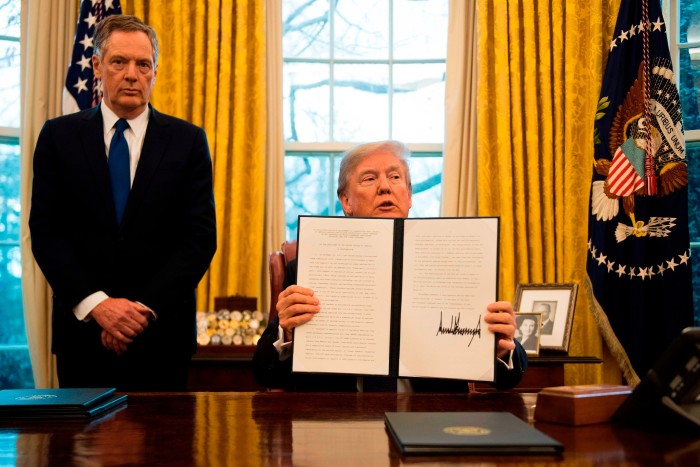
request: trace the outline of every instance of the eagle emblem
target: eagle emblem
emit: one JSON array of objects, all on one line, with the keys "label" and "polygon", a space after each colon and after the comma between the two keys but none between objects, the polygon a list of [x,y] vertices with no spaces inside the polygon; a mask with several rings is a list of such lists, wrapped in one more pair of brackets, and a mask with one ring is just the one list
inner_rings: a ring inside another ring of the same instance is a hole
[{"label": "eagle emblem", "polygon": [[[675,217],[651,217],[647,223],[635,218],[635,197],[655,196],[663,197],[687,185],[688,177],[680,102],[669,60],[658,58],[654,62],[650,71],[649,96],[649,120],[645,115],[645,84],[644,63],[640,64],[638,74],[613,119],[609,135],[609,146],[611,159],[600,158],[595,160],[595,171],[606,179],[593,182],[591,208],[598,221],[609,221],[617,216],[621,205],[630,220],[630,225],[619,222],[615,232],[616,240],[620,243],[633,234],[637,237],[652,236],[667,236],[675,225]],[[608,101],[605,97],[600,102]]]}]

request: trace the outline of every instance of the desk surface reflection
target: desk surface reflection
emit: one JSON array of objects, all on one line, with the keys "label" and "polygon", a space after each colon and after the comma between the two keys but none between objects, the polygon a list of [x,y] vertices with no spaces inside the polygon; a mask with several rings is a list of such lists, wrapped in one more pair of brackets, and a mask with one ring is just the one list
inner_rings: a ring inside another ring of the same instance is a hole
[{"label": "desk surface reflection", "polygon": [[[130,394],[127,406],[102,418],[90,421],[0,421],[0,457],[4,464],[29,465],[200,465],[204,466],[229,465],[380,465],[472,463],[495,465],[508,465],[521,463],[554,465],[567,464],[700,465],[700,437],[692,433],[654,432],[605,424],[578,427],[532,422],[532,415],[537,395],[512,393],[454,394],[410,394],[249,393],[218,393]],[[443,456],[401,457],[385,430],[383,416],[387,411],[507,411],[513,413],[564,444],[566,449],[562,455],[542,456]]]}]

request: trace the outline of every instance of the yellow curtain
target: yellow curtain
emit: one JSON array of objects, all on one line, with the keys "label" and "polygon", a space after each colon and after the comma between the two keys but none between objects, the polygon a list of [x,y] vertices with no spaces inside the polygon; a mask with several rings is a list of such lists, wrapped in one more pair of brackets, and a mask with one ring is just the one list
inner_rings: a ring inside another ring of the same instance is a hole
[{"label": "yellow curtain", "polygon": [[211,0],[194,2],[182,0],[129,0],[121,2],[124,13],[138,16],[155,29],[158,35],[161,54],[159,59],[156,83],[151,101],[158,110],[187,120],[204,128],[207,134],[213,161],[218,243],[217,252],[207,273],[199,285],[197,295],[198,310],[212,310],[214,297],[232,295],[260,297],[264,219],[265,149],[265,19],[264,0]]},{"label": "yellow curtain", "polygon": [[569,355],[596,355],[604,359],[603,365],[566,365],[565,376],[567,384],[620,383],[619,369],[605,348],[595,322],[589,310],[588,292],[585,287],[588,206],[593,156],[593,120],[609,45],[620,0],[592,0],[588,2],[519,0],[479,0],[479,72],[477,133],[478,171],[478,215],[497,215],[501,217],[499,292],[501,299],[514,300],[517,283],[575,282],[579,284]]}]

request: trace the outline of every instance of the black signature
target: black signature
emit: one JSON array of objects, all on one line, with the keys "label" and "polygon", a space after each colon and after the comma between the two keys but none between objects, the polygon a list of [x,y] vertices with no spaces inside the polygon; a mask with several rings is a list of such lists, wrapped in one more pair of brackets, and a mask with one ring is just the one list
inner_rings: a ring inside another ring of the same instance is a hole
[{"label": "black signature", "polygon": [[460,327],[459,325],[461,313],[458,313],[457,317],[452,316],[451,318],[449,327],[443,327],[442,311],[440,317],[440,322],[436,336],[441,334],[464,335],[471,335],[472,337],[469,342],[469,347],[475,335],[481,337],[481,328],[480,326],[481,318],[480,314],[477,320],[477,324],[474,328],[464,327]]}]

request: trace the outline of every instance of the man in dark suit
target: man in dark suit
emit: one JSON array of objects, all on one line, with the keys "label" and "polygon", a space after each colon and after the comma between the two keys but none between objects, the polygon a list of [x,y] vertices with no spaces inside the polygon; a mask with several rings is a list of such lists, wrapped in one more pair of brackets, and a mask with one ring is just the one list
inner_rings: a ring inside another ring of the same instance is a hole
[{"label": "man in dark suit", "polygon": [[[103,101],[98,107],[45,122],[35,148],[32,202],[29,223],[34,255],[53,290],[52,350],[56,357],[60,387],[116,387],[121,390],[185,390],[190,357],[195,350],[195,289],[209,265],[216,248],[216,229],[211,160],[205,131],[189,123],[157,112],[148,103],[156,75],[158,47],[155,31],[134,16],[112,15],[99,22],[95,31],[93,64],[95,77],[103,82]],[[117,170],[111,164],[121,158],[123,165]]]},{"label": "man in dark suit", "polygon": [[539,303],[534,309],[535,312],[541,312],[542,314],[541,335],[551,335],[553,332],[554,317],[554,313],[552,312],[551,305],[547,303]]},{"label": "man in dark suit", "polygon": [[[296,260],[288,265],[283,289],[277,303],[277,316],[272,319],[258,342],[253,361],[254,376],[263,387],[303,391],[344,391],[367,390],[367,383],[371,382],[381,389],[391,389],[391,382],[381,381],[377,382],[375,378],[358,379],[350,375],[298,375],[291,372],[291,360],[293,329],[311,320],[322,308],[312,289],[296,285]],[[337,194],[346,216],[404,218],[408,216],[412,191],[407,159],[410,153],[404,144],[396,141],[382,141],[357,146],[346,153],[342,160],[339,173]],[[488,330],[496,335],[497,344],[496,387],[500,389],[512,388],[520,381],[527,367],[527,357],[523,348],[514,340],[515,320],[511,304],[507,302],[497,302],[489,305],[483,319],[488,325]],[[404,390],[452,392],[469,390],[466,381],[441,379],[415,378],[410,381],[399,381]]]}]

